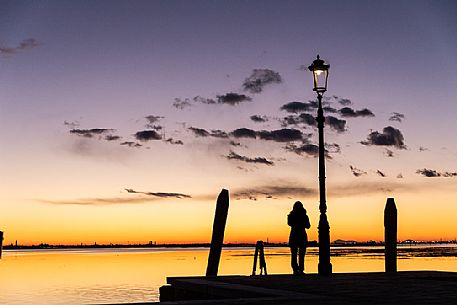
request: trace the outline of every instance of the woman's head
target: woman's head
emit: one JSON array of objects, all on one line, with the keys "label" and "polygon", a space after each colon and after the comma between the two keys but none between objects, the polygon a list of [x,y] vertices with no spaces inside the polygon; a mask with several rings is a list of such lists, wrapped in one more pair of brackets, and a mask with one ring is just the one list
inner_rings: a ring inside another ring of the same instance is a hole
[{"label": "woman's head", "polygon": [[298,211],[301,210],[306,212],[305,208],[304,208],[302,203],[300,201],[296,201],[294,204],[293,209],[294,211]]}]

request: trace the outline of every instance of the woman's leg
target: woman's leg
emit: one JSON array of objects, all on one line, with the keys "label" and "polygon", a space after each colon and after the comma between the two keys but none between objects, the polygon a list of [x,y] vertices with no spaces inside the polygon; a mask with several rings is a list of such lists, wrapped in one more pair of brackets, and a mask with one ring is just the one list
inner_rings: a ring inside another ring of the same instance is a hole
[{"label": "woman's leg", "polygon": [[299,247],[299,258],[298,271],[301,273],[305,272],[304,271],[304,261],[306,250],[306,245],[305,247],[304,245]]},{"label": "woman's leg", "polygon": [[297,263],[297,259],[298,247],[296,246],[290,246],[291,252],[291,265],[294,274],[298,273],[299,270],[297,269],[299,268]]}]

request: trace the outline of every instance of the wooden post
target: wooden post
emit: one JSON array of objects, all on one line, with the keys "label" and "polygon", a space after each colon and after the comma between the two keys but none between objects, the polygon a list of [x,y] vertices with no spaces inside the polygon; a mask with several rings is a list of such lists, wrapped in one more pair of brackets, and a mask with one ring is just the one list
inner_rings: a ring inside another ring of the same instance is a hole
[{"label": "wooden post", "polygon": [[228,213],[229,203],[229,191],[223,188],[217,199],[217,201],[213,227],[211,243],[208,259],[208,263],[206,272],[206,276],[217,276],[224,236],[225,227]]},{"label": "wooden post", "polygon": [[385,241],[385,272],[393,273],[397,271],[397,209],[395,203],[394,198],[388,198],[386,204],[384,212]]},{"label": "wooden post", "polygon": [[2,245],[3,241],[3,233],[4,232],[0,231],[0,260],[2,257],[2,251],[3,249],[2,250],[3,243]]}]

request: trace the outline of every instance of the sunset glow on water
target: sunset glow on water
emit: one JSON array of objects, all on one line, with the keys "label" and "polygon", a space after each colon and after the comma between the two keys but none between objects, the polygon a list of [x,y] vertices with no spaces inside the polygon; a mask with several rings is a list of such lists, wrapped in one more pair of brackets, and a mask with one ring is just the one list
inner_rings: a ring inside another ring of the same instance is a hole
[{"label": "sunset glow on water", "polygon": [[[0,263],[0,304],[70,304],[117,303],[158,301],[158,288],[166,283],[166,277],[203,275],[206,269],[208,249],[202,248],[184,249],[164,248],[162,249],[117,249],[5,251]],[[334,272],[384,272],[384,260],[382,249],[377,247],[363,248],[332,248],[332,261]],[[411,270],[428,270],[457,271],[456,246],[448,247],[444,256],[441,250],[435,251],[436,257],[430,257],[425,248],[415,247],[399,248],[398,271]],[[219,275],[250,275],[252,271],[254,248],[233,248],[223,250],[219,271]],[[291,273],[290,262],[289,248],[266,248],[267,269],[269,274]],[[306,257],[306,273],[316,273],[318,261],[317,248],[310,248]],[[410,249],[416,251],[411,255]]]}]

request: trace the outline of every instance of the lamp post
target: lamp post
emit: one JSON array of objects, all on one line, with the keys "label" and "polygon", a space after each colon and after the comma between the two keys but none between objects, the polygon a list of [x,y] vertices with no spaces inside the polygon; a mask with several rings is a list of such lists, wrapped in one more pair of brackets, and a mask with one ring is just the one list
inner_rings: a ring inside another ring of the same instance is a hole
[{"label": "lamp post", "polygon": [[328,72],[330,65],[326,64],[317,55],[317,59],[315,59],[308,69],[313,72],[313,76],[314,86],[313,91],[317,92],[318,104],[317,119],[319,138],[319,182],[320,202],[319,206],[320,214],[318,230],[319,256],[318,273],[321,275],[328,275],[332,274],[332,266],[330,262],[330,229],[326,213],[327,209],[326,200],[325,173],[325,158],[324,135],[324,124],[325,120],[322,107],[322,98],[327,89]]}]

